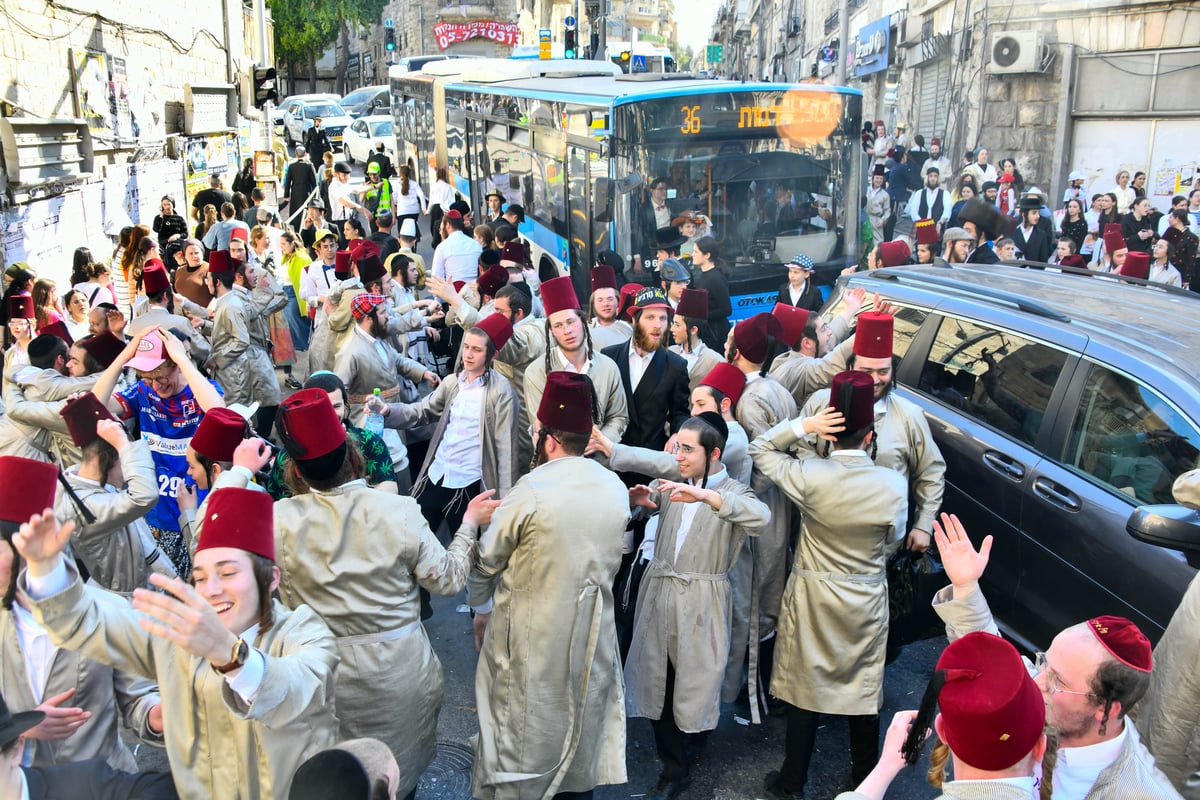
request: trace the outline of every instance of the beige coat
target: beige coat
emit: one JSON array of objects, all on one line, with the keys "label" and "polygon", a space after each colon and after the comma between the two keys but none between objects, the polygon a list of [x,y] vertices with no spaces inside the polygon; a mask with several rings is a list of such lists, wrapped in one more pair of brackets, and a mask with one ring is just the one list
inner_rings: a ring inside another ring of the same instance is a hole
[{"label": "beige coat", "polygon": [[[598,351],[593,353],[592,362],[587,374],[594,387],[602,431],[608,439],[615,442],[620,441],[628,425],[629,419],[628,405],[619,370],[615,362]],[[546,381],[546,368],[544,356],[530,364],[525,372],[523,401],[535,418],[543,395]],[[552,371],[561,368],[560,355],[551,352]],[[527,429],[522,431],[527,437],[531,434]]]},{"label": "beige coat", "polygon": [[58,645],[119,669],[157,681],[163,702],[166,748],[177,790],[183,800],[255,800],[286,797],[296,768],[307,758],[337,742],[338,727],[333,704],[337,651],[333,635],[312,609],[303,606],[291,612],[278,602],[274,602],[275,624],[250,643],[265,655],[264,679],[251,704],[246,704],[206,660],[191,655],[167,640],[145,632],[127,601],[102,590],[82,585],[72,564],[67,565],[73,583],[63,592],[36,602],[26,597],[38,621]]},{"label": "beige coat", "polygon": [[329,300],[335,307],[333,313],[327,313],[323,305],[317,306],[309,349],[310,373],[323,370],[332,371],[338,349],[343,339],[349,332],[354,323],[351,307],[353,298],[364,291],[360,281],[357,276],[335,283],[328,296]]},{"label": "beige coat", "polygon": [[[51,460],[62,466],[80,463],[81,449],[75,445],[59,412],[66,404],[67,398],[74,393],[88,391],[94,386],[98,376],[94,375],[74,378],[63,375],[54,370],[28,366],[16,371],[11,382],[5,386],[4,399],[11,423],[22,438],[32,446],[40,448],[45,445]],[[20,455],[20,452],[5,452],[10,455]],[[37,460],[47,460],[44,455]]]},{"label": "beige coat", "polygon": [[802,512],[803,525],[783,600],[770,693],[794,706],[815,712],[844,715],[875,715],[882,706],[884,667],[889,613],[886,577],[886,544],[906,522],[908,485],[895,471],[874,464],[864,452],[795,458],[788,452],[799,438],[794,422],[784,422],[750,443],[750,452],[757,470],[776,485]]},{"label": "beige coat", "polygon": [[[519,402],[508,380],[493,369],[487,373],[481,412],[481,481],[483,489],[497,489],[497,500],[505,497],[521,472],[517,461],[518,443],[521,433],[517,428]],[[388,427],[406,430],[433,422],[437,422],[416,485],[425,480],[444,435],[449,419],[448,411],[461,388],[456,376],[451,374],[433,392],[414,404],[391,404],[385,423]]]},{"label": "beige coat", "polygon": [[[684,732],[712,731],[719,721],[721,693],[729,658],[731,639],[732,592],[729,575],[747,536],[756,536],[769,519],[769,512],[748,487],[726,476],[708,488],[721,493],[722,506],[719,512],[702,503],[676,556],[678,534],[685,504],[671,502],[667,492],[656,490],[651,499],[658,505],[660,519],[654,544],[655,552],[640,585],[633,638],[625,667],[629,716],[661,719],[665,696],[668,661],[674,666],[676,674],[672,705],[675,723]],[[672,470],[669,478],[678,480],[677,470]]]},{"label": "beige coat", "polygon": [[213,302],[212,358],[216,365],[216,378],[223,389],[225,402],[247,405],[257,402],[264,406],[278,406],[282,396],[271,358],[255,329],[266,324],[266,317],[260,317],[247,292],[235,287]]},{"label": "beige coat", "polygon": [[[82,708],[92,713],[92,718],[68,738],[60,740],[27,740],[34,746],[32,766],[50,766],[100,758],[119,771],[136,772],[137,766],[132,754],[120,737],[122,723],[141,740],[162,747],[162,736],[151,731],[147,722],[150,709],[160,702],[157,687],[149,680],[121,671],[67,649],[57,649],[41,695],[43,700],[74,688],[75,694],[63,705]],[[32,710],[38,703],[33,695],[20,643],[14,611],[0,610],[0,693],[13,712]]]},{"label": "beige coat", "polygon": [[[922,410],[911,402],[896,395],[893,390],[885,398],[886,408],[883,414],[876,413],[875,432],[877,447],[875,463],[892,469],[902,475],[910,486],[914,501],[912,526],[931,533],[933,522],[941,506],[945,483],[945,462],[933,438]],[[813,393],[800,413],[801,417],[812,416],[829,404],[829,389]],[[796,444],[810,452],[816,452],[818,444],[816,435],[809,435]],[[896,535],[901,538],[908,533],[901,526]]]},{"label": "beige coat", "polygon": [[598,352],[609,346],[622,343],[632,338],[633,330],[629,322],[619,319],[609,326],[602,326],[594,320],[589,325],[588,330],[591,338],[594,352]]},{"label": "beige coat", "polygon": [[792,395],[798,407],[803,407],[811,394],[819,390],[830,386],[834,376],[848,369],[848,360],[853,354],[853,338],[832,349],[822,358],[809,357],[797,352],[790,352],[776,359],[768,375],[784,386]]},{"label": "beige coat", "polygon": [[689,360],[680,345],[671,345],[669,349],[688,362],[689,391],[694,390],[710,372],[712,368],[724,360],[716,351],[706,346],[703,342],[698,341],[693,350],[695,357]]},{"label": "beige coat", "polygon": [[494,608],[477,662],[476,693],[480,730],[476,743],[472,795],[479,800],[534,800],[565,792],[585,792],[599,785],[626,781],[624,696],[615,625],[612,586],[621,561],[623,539],[629,518],[627,489],[615,475],[590,459],[571,457],[549,461],[520,479],[497,511],[479,546],[479,560],[469,580],[469,602],[475,607],[494,599]]},{"label": "beige coat", "polygon": [[414,499],[378,491],[357,480],[328,492],[314,491],[275,503],[277,563],[283,571],[278,596],[289,607],[308,607],[319,613],[336,637],[341,662],[337,684],[337,705],[341,721],[339,739],[376,738],[388,744],[400,767],[399,797],[406,797],[434,756],[437,718],[443,694],[443,670],[420,621],[419,585],[438,595],[454,594],[464,587],[473,559],[475,539],[473,529],[461,528],[447,552],[435,538]]}]

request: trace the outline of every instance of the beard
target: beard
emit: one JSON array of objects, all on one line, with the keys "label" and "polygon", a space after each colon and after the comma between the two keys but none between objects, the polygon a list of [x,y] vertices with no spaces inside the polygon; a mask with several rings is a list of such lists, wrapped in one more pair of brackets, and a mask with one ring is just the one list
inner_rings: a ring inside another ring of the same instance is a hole
[{"label": "beard", "polygon": [[661,337],[656,340],[640,325],[635,327],[633,341],[638,350],[647,353],[656,351],[662,347],[666,337]]},{"label": "beard", "polygon": [[370,326],[369,332],[372,337],[378,340],[383,340],[387,338],[388,332],[386,323],[381,322],[377,317],[372,316]]},{"label": "beard", "polygon": [[546,440],[548,437],[544,430],[539,433],[535,443],[535,453],[531,463],[531,469],[534,469],[548,462],[548,455],[546,451]]}]

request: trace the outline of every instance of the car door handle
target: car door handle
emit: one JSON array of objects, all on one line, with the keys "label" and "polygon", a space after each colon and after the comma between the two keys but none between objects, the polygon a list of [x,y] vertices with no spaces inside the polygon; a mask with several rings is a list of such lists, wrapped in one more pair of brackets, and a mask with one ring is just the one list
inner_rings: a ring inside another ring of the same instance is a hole
[{"label": "car door handle", "polygon": [[1034,493],[1051,503],[1073,512],[1081,510],[1082,505],[1078,497],[1068,489],[1054,482],[1044,478],[1037,478],[1033,484]]},{"label": "car door handle", "polygon": [[1025,469],[1023,465],[998,451],[984,451],[983,457],[984,461],[994,469],[1016,480],[1021,480],[1025,475]]}]

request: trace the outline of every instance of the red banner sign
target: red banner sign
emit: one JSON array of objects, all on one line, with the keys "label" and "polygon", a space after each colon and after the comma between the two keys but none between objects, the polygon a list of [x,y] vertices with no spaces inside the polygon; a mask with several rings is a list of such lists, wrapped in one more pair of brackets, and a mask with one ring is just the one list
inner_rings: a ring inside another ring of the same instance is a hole
[{"label": "red banner sign", "polygon": [[515,23],[486,20],[461,23],[437,23],[433,29],[439,48],[443,50],[453,43],[466,41],[473,38],[486,38],[505,45],[516,46],[519,38],[519,26]]}]

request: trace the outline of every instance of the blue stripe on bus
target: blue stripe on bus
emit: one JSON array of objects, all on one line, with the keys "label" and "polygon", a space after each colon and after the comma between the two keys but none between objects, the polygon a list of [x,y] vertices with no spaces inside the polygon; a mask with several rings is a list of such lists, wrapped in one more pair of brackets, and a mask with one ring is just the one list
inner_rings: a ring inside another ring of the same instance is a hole
[{"label": "blue stripe on bus", "polygon": [[[732,313],[730,317],[730,322],[736,322],[753,316],[759,313],[773,311],[778,295],[777,289],[763,292],[735,295],[731,296]],[[831,287],[820,286],[823,302],[827,300],[831,291]]]}]

